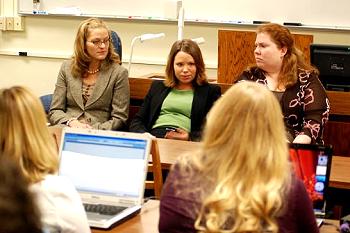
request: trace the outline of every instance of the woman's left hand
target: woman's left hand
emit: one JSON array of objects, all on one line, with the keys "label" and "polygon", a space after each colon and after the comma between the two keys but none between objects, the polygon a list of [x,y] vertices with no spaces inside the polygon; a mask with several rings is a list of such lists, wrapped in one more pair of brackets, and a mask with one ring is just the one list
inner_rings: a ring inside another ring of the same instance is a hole
[{"label": "woman's left hand", "polygon": [[176,131],[168,131],[165,136],[166,139],[170,139],[183,140],[188,141],[189,139],[189,133],[185,130],[180,128],[176,128]]},{"label": "woman's left hand", "polygon": [[310,144],[311,142],[311,138],[307,135],[301,134],[296,137],[295,138],[293,141],[293,143],[306,144]]}]

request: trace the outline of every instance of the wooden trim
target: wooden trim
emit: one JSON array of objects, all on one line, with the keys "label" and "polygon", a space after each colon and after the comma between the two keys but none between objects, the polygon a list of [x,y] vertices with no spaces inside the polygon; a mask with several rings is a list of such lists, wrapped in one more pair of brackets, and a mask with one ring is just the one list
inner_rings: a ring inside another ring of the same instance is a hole
[{"label": "wooden trim", "polygon": [[331,109],[330,113],[336,115],[350,115],[350,92],[327,91],[327,95],[330,101],[330,105]]},{"label": "wooden trim", "polygon": [[[154,79],[150,78],[139,78],[129,77],[130,95],[130,99],[133,100],[143,100],[147,93]],[[219,85],[221,87],[222,93],[226,92],[232,85],[232,84],[223,83],[209,82],[211,83]]]},{"label": "wooden trim", "polygon": [[[336,115],[350,115],[350,92],[327,91],[327,95],[330,101],[331,109],[331,114]],[[130,93],[130,98],[133,100],[143,100],[149,90],[150,86],[154,79],[148,78],[137,78],[129,77]],[[221,87],[222,95],[233,85],[226,83],[214,83]]]},{"label": "wooden trim", "polygon": [[152,79],[144,78],[135,78],[129,77],[130,94],[130,98],[132,99],[143,100],[147,93],[153,80]]},{"label": "wooden trim", "polygon": [[146,188],[149,189],[154,189],[154,192],[157,199],[161,198],[160,197],[163,184],[162,170],[160,158],[160,154],[158,144],[156,139],[152,141],[151,153],[152,157],[152,163],[150,167],[149,165],[149,171],[152,171],[153,175],[153,181],[146,181]]}]

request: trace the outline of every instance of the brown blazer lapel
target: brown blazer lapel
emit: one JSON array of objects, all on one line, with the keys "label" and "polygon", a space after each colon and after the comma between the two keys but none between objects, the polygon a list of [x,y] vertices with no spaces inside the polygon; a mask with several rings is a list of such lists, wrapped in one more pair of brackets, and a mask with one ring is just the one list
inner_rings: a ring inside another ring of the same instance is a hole
[{"label": "brown blazer lapel", "polygon": [[70,80],[70,90],[71,94],[78,106],[82,109],[84,109],[84,106],[82,96],[82,80],[79,78],[75,78],[71,77]]},{"label": "brown blazer lapel", "polygon": [[111,71],[110,69],[106,69],[108,70],[103,70],[100,72],[96,82],[96,84],[93,91],[91,96],[88,100],[85,105],[85,107],[87,107],[91,105],[99,99],[103,94],[108,85],[111,74],[110,75]]}]

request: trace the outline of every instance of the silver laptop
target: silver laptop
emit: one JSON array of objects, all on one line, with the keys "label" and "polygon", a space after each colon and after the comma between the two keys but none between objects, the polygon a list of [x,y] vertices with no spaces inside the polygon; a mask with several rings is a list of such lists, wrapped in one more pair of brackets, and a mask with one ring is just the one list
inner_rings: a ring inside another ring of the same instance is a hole
[{"label": "silver laptop", "polygon": [[109,131],[77,129],[65,128],[62,134],[62,138],[60,148],[60,160],[59,175],[68,177],[73,183],[81,196],[87,215],[90,226],[100,228],[108,228],[117,223],[119,223],[136,214],[140,211],[144,194],[145,182],[151,145],[151,140],[149,136],[143,134]]},{"label": "silver laptop", "polygon": [[304,183],[309,196],[312,201],[315,215],[318,226],[322,225],[325,215],[326,201],[326,197],[328,188],[331,165],[332,157],[332,150],[331,146],[316,145],[296,144],[290,144],[290,157],[293,164],[294,169],[295,173]]}]

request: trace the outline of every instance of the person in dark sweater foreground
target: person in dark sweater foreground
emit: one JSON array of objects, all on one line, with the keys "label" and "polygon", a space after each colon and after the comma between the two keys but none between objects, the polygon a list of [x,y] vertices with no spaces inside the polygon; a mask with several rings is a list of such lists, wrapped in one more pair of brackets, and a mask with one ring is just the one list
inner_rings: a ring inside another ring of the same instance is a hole
[{"label": "person in dark sweater foreground", "polygon": [[298,232],[312,233],[319,232],[313,211],[311,201],[301,180],[294,176],[289,159],[287,140],[282,113],[278,102],[274,95],[263,85],[251,82],[242,82],[236,84],[219,99],[208,114],[207,123],[205,127],[201,149],[195,154],[182,156],[173,166],[164,185],[160,203],[160,212],[159,229],[160,233],[219,232],[271,232],[275,233]]}]

